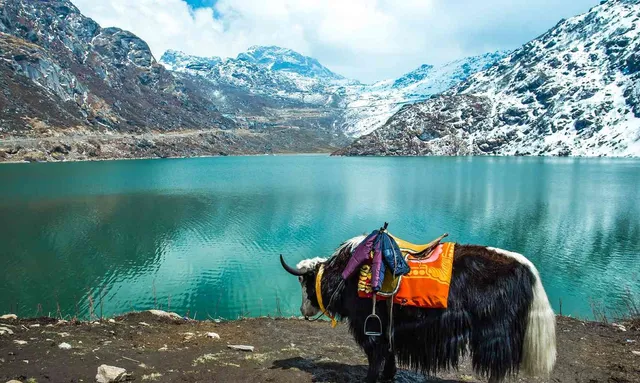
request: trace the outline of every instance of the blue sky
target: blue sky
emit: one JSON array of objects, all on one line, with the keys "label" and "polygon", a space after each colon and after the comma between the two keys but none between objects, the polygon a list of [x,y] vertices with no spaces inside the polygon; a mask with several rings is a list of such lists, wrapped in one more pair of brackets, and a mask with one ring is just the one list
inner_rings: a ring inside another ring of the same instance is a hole
[{"label": "blue sky", "polygon": [[397,77],[425,63],[438,64],[464,57],[497,50],[515,49],[554,26],[559,20],[579,14],[598,4],[597,0],[366,0],[219,0],[72,0],[84,13],[104,26],[116,26],[133,32],[148,42],[157,59],[168,49],[177,49],[193,55],[233,57],[253,45],[276,45],[290,48],[315,58],[335,72],[366,82]]},{"label": "blue sky", "polygon": [[183,0],[192,7],[195,8],[210,7],[214,6],[217,1],[215,0]]}]

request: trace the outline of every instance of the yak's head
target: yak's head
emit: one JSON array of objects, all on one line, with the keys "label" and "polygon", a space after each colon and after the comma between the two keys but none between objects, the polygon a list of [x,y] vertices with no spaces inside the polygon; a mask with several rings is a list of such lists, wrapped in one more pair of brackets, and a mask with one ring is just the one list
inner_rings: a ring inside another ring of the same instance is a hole
[{"label": "yak's head", "polygon": [[320,264],[326,261],[326,259],[318,257],[301,261],[293,268],[286,263],[281,254],[280,258],[283,268],[292,275],[297,276],[302,288],[302,303],[300,309],[303,316],[307,318],[317,315],[320,311],[319,305],[316,296],[315,282]]},{"label": "yak's head", "polygon": [[[328,261],[324,258],[318,257],[301,261],[294,267],[288,266],[281,254],[280,258],[283,268],[292,275],[297,276],[302,288],[302,303],[300,308],[301,314],[307,318],[320,313],[320,309],[316,294],[315,284],[319,268],[321,264],[325,263],[325,270],[322,290],[326,293],[325,289],[335,287],[333,282],[327,286],[324,278],[329,278],[333,281],[340,278],[340,273],[343,269],[351,255],[351,251],[366,237],[363,236],[357,236],[343,243],[335,252]],[[331,311],[331,307],[326,307],[327,310]],[[323,304],[327,305],[326,300]]]}]

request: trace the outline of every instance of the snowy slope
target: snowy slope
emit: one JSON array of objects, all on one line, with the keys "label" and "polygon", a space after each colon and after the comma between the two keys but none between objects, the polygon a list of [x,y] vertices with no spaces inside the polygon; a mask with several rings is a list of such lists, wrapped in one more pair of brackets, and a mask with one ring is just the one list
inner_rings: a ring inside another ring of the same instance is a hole
[{"label": "snowy slope", "polygon": [[200,76],[217,85],[230,87],[271,98],[319,106],[336,103],[336,89],[341,86],[357,83],[346,79],[332,72],[313,58],[307,57],[288,49],[271,46],[267,47],[253,46],[246,52],[241,53],[235,58],[226,58],[212,57],[206,58],[187,55],[181,52],[173,51],[167,51],[159,61],[171,70]]},{"label": "snowy slope", "polygon": [[620,156],[640,156],[640,5],[638,0],[609,0],[593,8],[587,13],[562,21],[542,36],[528,43],[491,68],[474,76],[437,98],[403,108],[381,128],[355,142],[339,153],[353,155],[408,155],[453,154]]},{"label": "snowy slope", "polygon": [[473,74],[486,69],[507,55],[509,52],[499,51],[453,61],[437,67],[426,64],[396,79],[381,81],[372,85],[356,85],[346,88],[346,97],[347,103],[343,128],[348,135],[357,137],[371,132],[383,125],[387,120],[403,106],[409,104],[425,100],[448,89],[466,79]]},{"label": "snowy slope", "polygon": [[161,63],[168,69],[174,71],[190,70],[195,71],[204,71],[209,70],[219,64],[223,60],[219,57],[203,57],[187,55],[179,51],[169,50],[161,57]]},{"label": "snowy slope", "polygon": [[290,49],[273,46],[252,46],[245,52],[238,55],[237,59],[247,61],[267,68],[273,71],[277,71],[295,73],[302,76],[311,78],[335,80],[342,80],[345,78],[334,73],[327,68],[323,66],[315,59],[298,53]]}]

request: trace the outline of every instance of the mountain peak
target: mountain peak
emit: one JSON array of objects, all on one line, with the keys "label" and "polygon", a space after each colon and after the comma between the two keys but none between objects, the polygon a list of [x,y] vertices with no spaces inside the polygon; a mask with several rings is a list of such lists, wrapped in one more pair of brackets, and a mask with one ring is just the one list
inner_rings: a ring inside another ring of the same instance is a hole
[{"label": "mountain peak", "polygon": [[284,48],[276,46],[258,46],[256,45],[249,48],[246,52],[240,53],[237,57],[238,60],[248,61],[257,65],[265,66],[271,70],[295,73],[307,77],[339,80],[344,78],[328,69],[322,65],[315,59],[301,54],[288,48]]},{"label": "mountain peak", "polygon": [[[391,87],[396,88],[406,88],[412,86],[426,90],[429,95],[439,93],[464,80],[474,73],[487,69],[495,63],[508,55],[510,51],[496,51],[479,55],[462,58],[436,66],[428,64],[424,64],[412,71],[396,79]],[[433,81],[445,80],[447,81],[436,85]]]},{"label": "mountain peak", "polygon": [[255,45],[248,47],[247,51],[250,52],[258,51],[259,52],[273,52],[284,53],[284,52],[288,53],[290,52],[295,54],[296,52],[288,48],[285,48],[273,45],[267,46]]}]

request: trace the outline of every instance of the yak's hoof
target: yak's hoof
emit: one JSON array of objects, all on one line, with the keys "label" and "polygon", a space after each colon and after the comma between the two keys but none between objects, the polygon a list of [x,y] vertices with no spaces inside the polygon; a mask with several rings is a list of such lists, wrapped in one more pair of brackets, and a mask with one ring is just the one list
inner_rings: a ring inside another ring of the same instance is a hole
[{"label": "yak's hoof", "polygon": [[383,371],[382,376],[381,374],[380,381],[383,382],[392,382],[394,381],[397,370],[397,369],[394,368],[393,371],[389,372]]}]

